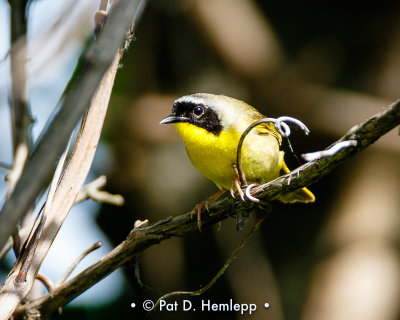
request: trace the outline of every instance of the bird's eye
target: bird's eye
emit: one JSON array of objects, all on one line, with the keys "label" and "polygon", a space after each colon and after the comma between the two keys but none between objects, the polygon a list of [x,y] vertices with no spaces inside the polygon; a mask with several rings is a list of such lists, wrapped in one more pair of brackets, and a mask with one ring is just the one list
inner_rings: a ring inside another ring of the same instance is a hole
[{"label": "bird's eye", "polygon": [[200,117],[204,112],[204,108],[200,106],[198,106],[193,109],[193,114],[197,116],[198,117]]}]

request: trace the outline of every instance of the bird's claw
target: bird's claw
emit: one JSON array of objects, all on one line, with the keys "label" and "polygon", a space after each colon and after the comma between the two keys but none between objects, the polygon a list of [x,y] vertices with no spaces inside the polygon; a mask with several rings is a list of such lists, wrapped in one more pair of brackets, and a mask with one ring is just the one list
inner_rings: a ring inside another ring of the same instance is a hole
[{"label": "bird's claw", "polygon": [[241,185],[241,181],[239,177],[239,173],[237,168],[235,164],[233,166],[235,173],[235,178],[233,181],[232,186],[230,190],[231,196],[236,199],[235,189],[236,189],[242,201],[250,200],[251,202],[255,202],[257,203],[261,201],[250,194],[252,188],[258,184],[251,184],[248,186],[243,186]]},{"label": "bird's claw", "polygon": [[201,217],[201,213],[204,208],[206,208],[207,211],[209,211],[209,205],[210,205],[221,195],[225,192],[225,189],[222,189],[220,190],[211,196],[207,199],[201,202],[194,207],[191,213],[191,217],[192,219],[195,214],[197,217],[197,224],[199,231],[201,231],[202,223]]},{"label": "bird's claw", "polygon": [[234,188],[236,188],[237,192],[239,195],[241,200],[244,201],[248,200],[252,202],[259,203],[260,201],[259,199],[251,195],[251,189],[256,186],[258,185],[256,184],[252,184],[250,185],[245,187],[244,192],[243,190],[240,186],[235,184],[230,190],[232,197],[236,199],[236,196]]},{"label": "bird's claw", "polygon": [[192,217],[197,216],[197,225],[200,232],[201,230],[202,223],[201,218],[201,213],[203,208],[206,208],[208,211],[208,205],[207,201],[202,201],[194,207],[191,213],[191,218],[194,218]]}]

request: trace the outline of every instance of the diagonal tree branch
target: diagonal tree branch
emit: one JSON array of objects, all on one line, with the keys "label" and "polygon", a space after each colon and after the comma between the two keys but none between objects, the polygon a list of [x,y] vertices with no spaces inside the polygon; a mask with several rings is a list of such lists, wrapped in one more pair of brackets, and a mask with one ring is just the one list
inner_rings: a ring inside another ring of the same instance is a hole
[{"label": "diagonal tree branch", "polygon": [[11,86],[12,90],[11,103],[12,126],[14,153],[16,153],[18,146],[22,144],[26,145],[29,154],[30,140],[30,126],[33,122],[30,112],[27,99],[26,86],[26,82],[27,78],[26,74],[27,46],[26,40],[27,28],[27,0],[16,0],[14,1],[9,1],[11,9],[11,39],[12,47],[10,53]]},{"label": "diagonal tree branch", "polygon": [[[45,212],[39,225],[33,235],[33,244],[26,249],[27,258],[18,260],[10,272],[0,293],[0,319],[7,319],[29,292],[33,285],[40,267],[57,234],[69,212],[86,178],[92,163],[100,136],[120,58],[121,54],[117,53],[109,70],[104,76],[100,85],[94,96],[91,104],[83,119],[74,148],[60,180],[56,175],[54,179],[46,203]],[[36,236],[39,226],[41,231]]]},{"label": "diagonal tree branch", "polygon": [[[0,319],[8,319],[14,312],[17,307],[30,291],[33,285],[40,267],[44,259],[79,192],[90,169],[99,139],[119,62],[123,51],[117,48],[111,65],[103,77],[95,93],[89,102],[89,107],[82,120],[81,127],[72,153],[61,178],[55,176],[46,204],[45,212],[32,237],[32,246],[30,241],[24,255],[19,259],[10,272],[0,292]],[[60,129],[60,124],[56,125],[57,115],[42,141],[55,142],[46,140],[53,125]],[[104,37],[103,31],[96,42],[101,42]],[[131,29],[125,28],[121,34],[126,38],[126,31]],[[90,68],[91,61],[86,60],[86,68]],[[103,52],[98,52],[92,57],[97,58]],[[114,30],[109,31],[108,37],[117,29],[114,25]],[[82,88],[74,88],[74,83],[70,89],[75,91]],[[133,17],[133,13],[128,20],[131,24]],[[125,2],[126,6],[125,10],[130,6]],[[113,15],[119,15],[117,10]],[[104,59],[99,59],[104,64]],[[110,41],[106,37],[104,41]],[[108,51],[107,47],[102,49]]]},{"label": "diagonal tree branch", "polygon": [[[28,13],[27,0],[16,0],[14,1],[9,1],[11,18],[11,46],[10,55],[11,89],[10,106],[12,133],[13,157],[13,164],[6,176],[8,187],[6,198],[10,196],[16,185],[22,173],[25,164],[30,152],[31,144],[31,133],[30,131],[33,120],[31,116],[28,102],[26,89],[27,77],[26,69],[27,55],[27,27],[28,23],[27,18]],[[23,234],[17,232],[13,234],[13,243],[15,254],[19,255],[20,245],[25,239]],[[23,221],[20,228],[25,226]]]},{"label": "diagonal tree branch", "polygon": [[[64,305],[101,280],[128,261],[138,255],[148,247],[174,236],[180,236],[192,230],[197,230],[197,222],[191,218],[190,212],[182,215],[168,218],[148,226],[141,226],[133,229],[128,236],[127,239],[95,263],[71,279],[55,289],[51,294],[47,294],[18,308],[18,316],[22,317],[36,310],[42,314],[48,316],[55,312],[59,307]],[[261,196],[265,201],[281,193],[285,193],[314,183],[332,171],[346,160],[367,147],[396,126],[400,124],[400,100],[361,124],[350,129],[339,141],[351,139],[357,141],[357,147],[344,148],[332,156],[307,163],[288,174],[268,183],[253,189],[253,195]],[[253,202],[243,202],[229,197],[210,205],[208,213],[205,209],[202,213],[202,221],[204,227],[214,224],[234,214],[250,211],[254,206]]]},{"label": "diagonal tree branch", "polygon": [[90,104],[91,99],[100,81],[112,62],[117,51],[125,38],[126,31],[132,21],[138,1],[120,0],[116,4],[106,22],[102,33],[84,57],[84,66],[80,77],[74,82],[66,93],[61,108],[27,162],[23,172],[10,197],[6,202],[0,213],[0,248],[2,248],[10,235],[15,232],[17,224],[25,214],[47,182],[54,170],[56,160],[63,150],[73,129]]},{"label": "diagonal tree branch", "polygon": [[294,170],[290,174],[280,177],[273,181],[253,189],[252,195],[257,195],[265,198],[270,198],[282,193],[289,192],[314,183],[330,172],[344,161],[361,151],[373,143],[382,136],[400,124],[400,101],[398,101],[367,120],[363,123],[352,128],[340,139],[335,143],[349,140],[353,140],[357,142],[357,146],[353,147],[344,148],[339,151],[333,156],[309,162]]}]

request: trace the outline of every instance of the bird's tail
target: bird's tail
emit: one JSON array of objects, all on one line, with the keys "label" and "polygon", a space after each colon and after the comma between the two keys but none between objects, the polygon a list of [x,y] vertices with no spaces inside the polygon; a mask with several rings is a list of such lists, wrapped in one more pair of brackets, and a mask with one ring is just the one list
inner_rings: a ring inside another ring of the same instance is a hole
[{"label": "bird's tail", "polygon": [[[277,199],[282,202],[287,203],[293,203],[297,202],[306,203],[311,203],[315,201],[315,197],[313,193],[308,189],[304,187],[304,188],[299,189],[284,195],[281,195],[276,198]],[[289,173],[290,171],[284,161],[283,164],[280,174],[283,175]]]}]

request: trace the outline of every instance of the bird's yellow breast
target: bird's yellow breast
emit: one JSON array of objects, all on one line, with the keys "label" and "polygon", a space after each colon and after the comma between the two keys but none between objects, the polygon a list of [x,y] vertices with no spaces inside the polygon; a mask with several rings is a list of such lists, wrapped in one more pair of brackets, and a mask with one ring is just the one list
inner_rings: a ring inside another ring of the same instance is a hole
[{"label": "bird's yellow breast", "polygon": [[[193,165],[206,177],[214,182],[219,188],[230,189],[235,176],[235,172],[233,166],[236,162],[236,155],[238,142],[242,132],[232,129],[224,130],[218,135],[213,134],[204,129],[188,123],[175,123],[175,128],[184,141],[188,155]],[[279,149],[279,145],[277,139],[271,135],[258,135],[257,133],[251,132],[246,138],[243,144],[242,157],[243,170],[249,183],[263,183],[279,176],[279,172],[283,163],[283,154]]]}]

